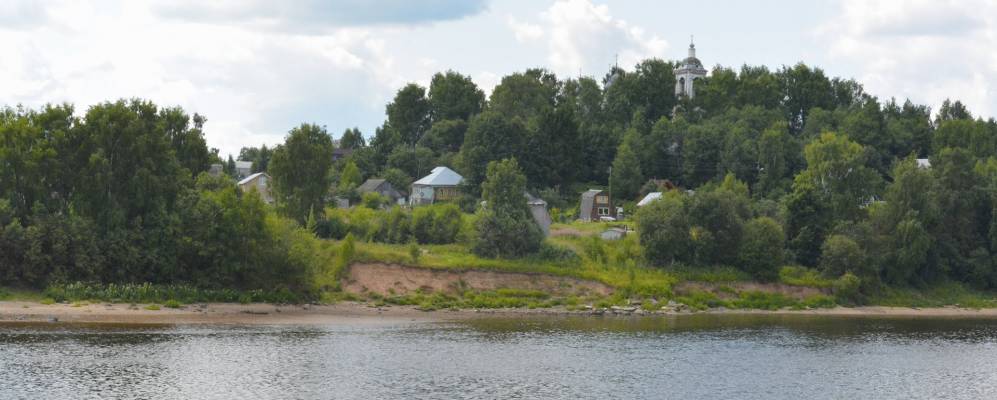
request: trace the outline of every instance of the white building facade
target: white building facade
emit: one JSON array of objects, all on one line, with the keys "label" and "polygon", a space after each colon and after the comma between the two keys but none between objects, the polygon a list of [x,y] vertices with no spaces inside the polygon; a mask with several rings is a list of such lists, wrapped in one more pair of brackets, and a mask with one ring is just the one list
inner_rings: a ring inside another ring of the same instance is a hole
[{"label": "white building facade", "polygon": [[694,88],[694,83],[695,79],[703,78],[707,75],[707,71],[697,57],[694,44],[691,42],[688,50],[688,57],[684,59],[675,71],[676,83],[675,92],[676,96],[686,96],[692,99],[695,95]]}]

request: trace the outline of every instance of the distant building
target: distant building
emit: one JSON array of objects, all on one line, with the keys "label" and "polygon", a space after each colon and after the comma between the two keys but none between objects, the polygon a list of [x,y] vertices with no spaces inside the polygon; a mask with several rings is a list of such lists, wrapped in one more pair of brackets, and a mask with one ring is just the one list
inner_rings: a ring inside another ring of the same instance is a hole
[{"label": "distant building", "polygon": [[383,179],[378,179],[372,178],[367,180],[357,188],[357,191],[361,196],[366,193],[377,193],[386,198],[390,199],[391,203],[394,204],[404,197],[399,191],[395,189],[391,183]]},{"label": "distant building", "polygon": [[211,165],[208,171],[209,175],[214,176],[212,177],[217,177],[223,174],[224,169],[222,164],[216,164],[212,164]]},{"label": "distant building", "polygon": [[929,169],[931,168],[931,164],[930,159],[926,158],[917,158],[916,161],[917,166],[921,168]]},{"label": "distant building", "polygon": [[604,218],[611,218],[615,219],[615,211],[613,209],[610,197],[607,191],[596,189],[591,189],[581,194],[579,210],[579,218],[584,222],[598,221]]},{"label": "distant building", "polygon": [[459,195],[459,186],[463,181],[463,177],[454,171],[446,167],[438,166],[432,170],[430,174],[414,182],[412,185],[409,201],[411,205],[421,205],[456,199]]},{"label": "distant building", "polygon": [[235,161],[235,173],[237,179],[242,179],[247,177],[252,174],[252,167],[253,163],[250,161]]},{"label": "distant building", "polygon": [[337,148],[333,150],[332,157],[332,161],[338,161],[344,159],[348,157],[352,154],[354,150],[349,148]]},{"label": "distant building", "polygon": [[689,98],[693,98],[695,94],[694,89],[694,83],[695,79],[703,78],[707,76],[707,71],[701,62],[696,56],[695,47],[691,42],[688,51],[688,57],[683,60],[675,71],[676,84],[675,91],[676,96],[686,96]]},{"label": "distant building", "polygon": [[534,197],[528,193],[524,193],[531,215],[543,231],[545,236],[549,236],[550,232],[550,227],[552,223],[552,219],[547,209],[548,203],[542,199]]},{"label": "distant building", "polygon": [[259,172],[248,176],[237,183],[238,187],[245,193],[247,193],[251,190],[257,191],[265,202],[269,204],[273,203],[272,193],[270,187],[270,181],[271,179],[269,175],[263,172]]}]

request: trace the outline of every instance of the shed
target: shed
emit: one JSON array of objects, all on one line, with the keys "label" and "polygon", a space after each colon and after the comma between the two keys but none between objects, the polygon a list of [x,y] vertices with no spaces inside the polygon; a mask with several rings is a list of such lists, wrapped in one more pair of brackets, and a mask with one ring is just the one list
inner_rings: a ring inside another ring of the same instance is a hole
[{"label": "shed", "polygon": [[399,199],[404,197],[399,191],[395,189],[392,184],[384,179],[376,178],[367,179],[367,180],[357,188],[357,192],[361,194],[370,193],[377,193],[386,198],[390,199],[392,204],[397,203]]},{"label": "shed", "polygon": [[543,231],[545,236],[549,236],[550,232],[550,227],[552,223],[552,219],[547,209],[548,203],[542,199],[535,197],[528,193],[524,193],[531,215]]}]

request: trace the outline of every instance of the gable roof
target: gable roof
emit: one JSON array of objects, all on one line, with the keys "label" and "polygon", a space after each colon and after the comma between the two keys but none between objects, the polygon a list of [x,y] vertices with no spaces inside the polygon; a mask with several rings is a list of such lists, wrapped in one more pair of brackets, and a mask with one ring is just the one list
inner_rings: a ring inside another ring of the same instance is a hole
[{"label": "gable roof", "polygon": [[262,175],[264,175],[269,176],[264,172],[259,172],[250,175],[243,179],[237,183],[239,185],[243,185],[250,182],[258,177]]},{"label": "gable roof", "polygon": [[413,185],[436,186],[457,186],[463,181],[463,177],[447,167],[439,166],[432,170],[430,174],[414,182]]},{"label": "gable roof", "polygon": [[363,193],[375,191],[385,182],[385,179],[378,179],[372,178],[367,180],[357,188],[357,192]]},{"label": "gable roof", "polygon": [[597,189],[590,189],[587,191],[582,193],[581,198],[580,207],[581,213],[586,213],[591,212],[594,202],[595,196],[604,191]]},{"label": "gable roof", "polygon": [[638,207],[641,207],[651,203],[652,202],[661,198],[662,194],[661,192],[652,192],[647,194],[644,198],[640,200],[637,204]]}]

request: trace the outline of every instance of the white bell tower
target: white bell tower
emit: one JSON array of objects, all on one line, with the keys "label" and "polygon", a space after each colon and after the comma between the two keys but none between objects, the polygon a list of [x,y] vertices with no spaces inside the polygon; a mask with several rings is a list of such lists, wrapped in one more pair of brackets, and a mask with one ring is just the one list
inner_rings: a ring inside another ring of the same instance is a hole
[{"label": "white bell tower", "polygon": [[679,65],[675,71],[676,83],[675,92],[676,96],[686,96],[692,99],[695,95],[694,88],[694,79],[706,77],[707,71],[697,57],[696,59],[696,50],[691,38],[687,56]]}]

